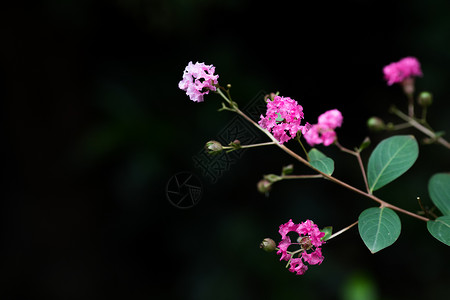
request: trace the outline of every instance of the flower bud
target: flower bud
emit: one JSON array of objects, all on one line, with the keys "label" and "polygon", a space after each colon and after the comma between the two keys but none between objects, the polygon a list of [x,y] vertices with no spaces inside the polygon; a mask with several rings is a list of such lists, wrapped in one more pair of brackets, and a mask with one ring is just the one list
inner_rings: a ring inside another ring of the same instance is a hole
[{"label": "flower bud", "polygon": [[273,240],[269,238],[265,238],[262,242],[261,241],[260,248],[267,252],[271,252],[275,250],[276,246],[276,244]]},{"label": "flower bud", "polygon": [[269,180],[265,179],[261,179],[257,184],[257,188],[260,193],[264,194],[268,193],[271,189],[271,184],[272,184]]},{"label": "flower bud", "polygon": [[270,101],[268,100],[273,101],[275,96],[277,96],[278,93],[269,93],[271,94],[266,94],[264,97],[265,102],[266,102]]},{"label": "flower bud", "polygon": [[422,106],[423,107],[427,107],[431,105],[433,101],[433,98],[431,93],[427,92],[421,92],[418,97],[418,104]]},{"label": "flower bud", "polygon": [[293,173],[294,166],[292,165],[294,164],[290,164],[288,165],[283,167],[282,170],[282,175],[289,175]]},{"label": "flower bud", "polygon": [[208,141],[205,146],[206,151],[210,154],[218,154],[223,151],[223,146],[217,141],[211,140],[213,141]]},{"label": "flower bud", "polygon": [[386,127],[386,126],[383,120],[377,117],[372,117],[368,119],[367,123],[368,129],[374,132],[379,132],[385,129]]},{"label": "flower bud", "polygon": [[235,140],[234,141],[229,143],[228,145],[232,147],[236,150],[241,148],[241,144],[239,140],[237,139]]}]

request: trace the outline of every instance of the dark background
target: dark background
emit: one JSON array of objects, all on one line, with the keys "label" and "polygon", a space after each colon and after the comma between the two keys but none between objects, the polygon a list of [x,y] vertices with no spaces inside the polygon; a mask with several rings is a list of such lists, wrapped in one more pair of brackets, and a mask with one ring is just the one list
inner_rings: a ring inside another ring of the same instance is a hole
[{"label": "dark background", "polygon": [[[214,64],[221,84],[231,83],[234,100],[243,106],[263,92],[277,91],[298,101],[304,108],[306,121],[314,123],[323,111],[337,107],[344,114],[344,125],[338,132],[340,143],[353,149],[369,134],[364,124],[372,114],[395,121],[387,111],[391,102],[405,109],[406,101],[399,86],[388,87],[382,77],[382,66],[406,56],[415,56],[421,61],[424,77],[417,80],[417,91],[432,91],[435,102],[428,115],[433,127],[449,131],[450,67],[450,3],[446,1],[353,1],[315,4],[301,0],[295,5],[282,1],[271,2],[183,0],[51,1],[4,5],[0,11],[2,42],[0,84],[2,122],[3,192],[0,213],[0,298],[5,299],[243,299],[430,299],[449,295],[449,249],[429,235],[424,222],[401,214],[402,234],[394,245],[372,256],[354,228],[322,247],[325,259],[321,266],[312,266],[303,277],[288,272],[277,255],[265,253],[257,247],[266,236],[279,240],[278,226],[291,218],[297,223],[310,218],[321,227],[332,226],[337,230],[354,222],[362,210],[377,204],[325,181],[297,181],[277,183],[268,198],[256,192],[256,184],[266,173],[278,173],[283,165],[294,163],[298,175],[308,171],[276,148],[261,148],[248,151],[213,184],[203,176],[192,160],[207,140],[214,139],[234,116],[228,112],[217,113],[221,100],[214,94],[205,97],[205,103],[194,103],[176,87],[189,60]],[[427,206],[432,206],[427,191],[427,179],[436,172],[450,171],[449,151],[438,145],[423,146],[417,163],[406,174],[376,194],[383,199],[415,212],[420,209],[415,199],[419,195]],[[199,204],[183,211],[171,205],[164,194],[168,180],[179,171],[195,172],[203,183],[203,194]],[[319,148],[336,160],[336,177],[363,187],[355,160],[331,148]],[[370,135],[375,144],[389,134]]]}]

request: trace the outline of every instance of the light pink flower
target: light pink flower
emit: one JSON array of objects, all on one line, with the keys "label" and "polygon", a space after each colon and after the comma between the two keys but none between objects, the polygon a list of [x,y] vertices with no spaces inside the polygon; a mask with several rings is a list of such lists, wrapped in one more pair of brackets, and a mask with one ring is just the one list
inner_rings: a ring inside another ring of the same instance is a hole
[{"label": "light pink flower", "polygon": [[336,134],[334,130],[342,125],[343,121],[343,117],[340,111],[336,109],[334,109],[325,112],[319,116],[317,124],[312,125],[309,131],[304,134],[304,137],[308,144],[313,147],[318,144],[322,144],[326,146],[333,144],[336,139]]},{"label": "light pink flower", "polygon": [[203,63],[195,63],[189,62],[183,73],[183,78],[178,85],[180,89],[184,90],[191,100],[195,102],[204,102],[203,95],[208,94],[210,90],[215,91],[216,89],[215,85],[218,84],[217,77],[218,79],[219,75],[214,75],[215,69],[214,65],[206,65]]},{"label": "light pink flower", "polygon": [[[289,261],[290,266],[289,271],[302,275],[308,268],[305,263],[312,265],[321,264],[324,258],[320,248],[324,242],[321,240],[325,233],[321,232],[317,226],[310,220],[308,220],[299,224],[295,224],[291,219],[287,223],[280,225],[279,232],[282,237],[282,239],[278,245],[278,249],[277,254],[281,254],[280,260]],[[299,245],[301,251],[297,251],[297,253],[301,253],[298,258],[292,258],[292,252],[288,252],[288,247],[292,245]],[[296,232],[299,236],[297,243],[292,243],[290,237],[286,235],[290,232]]]},{"label": "light pink flower", "polygon": [[267,99],[267,109],[266,116],[261,115],[259,125],[263,128],[271,131],[275,138],[282,144],[287,141],[294,138],[300,129],[304,134],[309,128],[309,124],[301,125],[301,120],[304,118],[303,109],[296,101],[288,97],[275,96],[273,100]]},{"label": "light pink flower", "polygon": [[396,62],[394,62],[384,67],[383,70],[385,80],[387,80],[387,84],[390,85],[403,82],[405,79],[409,78],[423,75],[421,69],[420,62],[414,57],[406,57]]}]

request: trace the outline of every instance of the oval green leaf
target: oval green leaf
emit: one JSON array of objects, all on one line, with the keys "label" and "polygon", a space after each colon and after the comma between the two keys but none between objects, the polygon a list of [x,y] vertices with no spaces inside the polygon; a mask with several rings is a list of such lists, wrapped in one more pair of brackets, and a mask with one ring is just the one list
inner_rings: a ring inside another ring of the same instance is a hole
[{"label": "oval green leaf", "polygon": [[431,234],[435,238],[448,246],[450,246],[450,216],[442,216],[433,221],[428,221],[427,224],[427,228],[428,230]]},{"label": "oval green leaf", "polygon": [[331,175],[334,171],[334,161],[321,152],[315,148],[313,148],[308,152],[309,160],[310,158],[309,163],[315,168],[324,173],[328,175]]},{"label": "oval green leaf", "polygon": [[400,234],[401,228],[401,223],[397,214],[391,209],[384,207],[381,208],[377,207],[364,210],[360,215],[358,222],[358,228],[360,235],[368,249],[373,253],[375,253],[391,245],[396,241]]},{"label": "oval green leaf", "polygon": [[428,189],[431,199],[436,207],[445,215],[450,215],[450,173],[437,173],[432,176],[429,181],[428,185]]},{"label": "oval green leaf", "polygon": [[413,136],[409,135],[404,135],[402,136],[394,136],[384,140],[378,144],[370,156],[368,164],[368,178],[369,188],[371,193],[391,182],[403,174],[413,165],[417,158],[419,151],[417,142]]}]

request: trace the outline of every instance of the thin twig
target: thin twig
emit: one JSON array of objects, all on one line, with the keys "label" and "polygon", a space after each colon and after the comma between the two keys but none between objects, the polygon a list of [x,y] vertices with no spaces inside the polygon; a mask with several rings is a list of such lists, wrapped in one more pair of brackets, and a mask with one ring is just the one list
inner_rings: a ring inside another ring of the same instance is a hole
[{"label": "thin twig", "polygon": [[366,174],[365,170],[364,165],[361,158],[360,151],[353,151],[342,146],[336,139],[335,141],[335,145],[342,151],[350,154],[355,156],[357,159],[363,178],[365,186],[367,192],[370,193],[370,189],[369,188]]},{"label": "thin twig", "polygon": [[[241,145],[238,147],[244,149],[247,148],[251,148],[265,146],[277,144],[276,143],[272,141],[273,142],[268,142],[255,144],[245,145]],[[236,149],[235,147],[229,146],[223,146],[223,149]]]},{"label": "thin twig", "polygon": [[358,221],[357,221],[352,224],[341,230],[331,235],[327,240],[329,240],[339,235],[348,230],[354,226],[358,224]]},{"label": "thin twig", "polygon": [[418,219],[425,221],[429,221],[429,219],[425,217],[418,215],[388,203],[371,194],[358,189],[338,179],[319,170],[315,168],[306,160],[293,151],[277,141],[270,132],[266,130],[261,127],[244,113],[237,108],[234,110],[245,119],[251,123],[268,136],[272,141],[276,142],[276,145],[288,154],[302,163],[315,171],[320,174],[325,178],[346,188],[354,192],[364,196],[373,200],[379,203],[381,207],[387,207],[411,216]]},{"label": "thin twig", "polygon": [[318,178],[322,178],[324,177],[320,174],[314,174],[310,175],[285,175],[281,176],[283,180],[284,179],[311,179]]},{"label": "thin twig", "polygon": [[449,149],[450,149],[450,143],[444,139],[445,138],[439,137],[437,139],[436,133],[431,130],[427,128],[414,119],[408,116],[399,110],[395,107],[391,107],[390,111],[396,115],[400,118],[407,122],[412,126],[423,133],[427,135],[432,139],[436,139],[437,142]]}]

